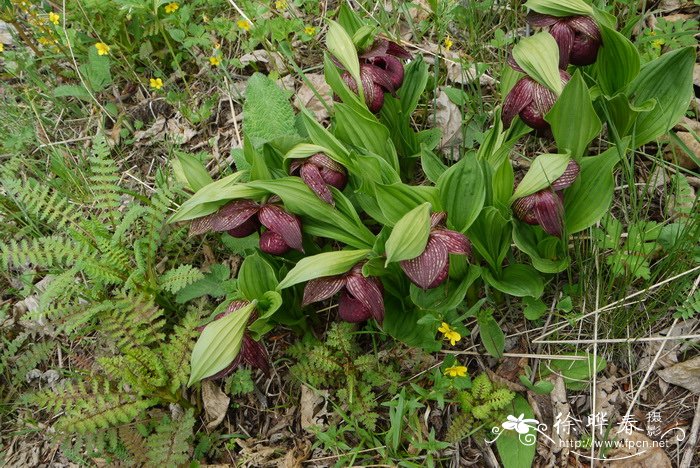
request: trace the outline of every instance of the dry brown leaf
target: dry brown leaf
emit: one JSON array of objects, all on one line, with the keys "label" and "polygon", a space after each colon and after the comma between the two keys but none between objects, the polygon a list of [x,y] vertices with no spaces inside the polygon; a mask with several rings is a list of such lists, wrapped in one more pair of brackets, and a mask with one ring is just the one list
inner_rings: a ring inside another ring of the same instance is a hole
[{"label": "dry brown leaf", "polygon": [[140,144],[151,144],[152,142],[168,140],[176,144],[184,144],[191,140],[197,133],[178,112],[174,117],[170,118],[159,116],[148,129],[134,132],[134,142]]},{"label": "dry brown leaf", "polygon": [[259,49],[241,56],[239,60],[244,66],[253,63],[262,64],[266,64],[269,71],[284,71],[284,61],[281,55],[275,51],[271,53],[263,49]]},{"label": "dry brown leaf", "polygon": [[219,386],[208,380],[205,380],[202,384],[202,397],[207,423],[206,428],[210,430],[216,427],[222,422],[226,415],[230,401],[230,399],[219,387]]},{"label": "dry brown leaf", "polygon": [[[645,369],[649,367],[660,347],[663,345],[663,349],[655,365],[654,369],[665,368],[678,363],[677,353],[681,345],[686,342],[683,340],[671,340],[663,341],[659,340],[657,341],[650,341],[646,344],[643,355],[638,364],[638,368]],[[693,331],[697,329],[700,324],[697,319],[692,319],[677,323],[671,332],[670,336],[678,336],[692,334]],[[669,337],[669,327],[656,334],[651,337]]]},{"label": "dry brown leaf", "polygon": [[700,356],[696,357],[664,369],[656,371],[657,373],[662,379],[668,383],[680,386],[685,388],[696,394],[700,394]]},{"label": "dry brown leaf", "polygon": [[[324,121],[329,115],[327,110],[311,88],[304,82],[297,92],[294,100],[295,106],[299,109],[304,107],[313,113],[318,121]],[[306,77],[325,102],[330,105],[332,102],[332,91],[329,85],[326,83],[325,78],[322,74],[306,74]]]},{"label": "dry brown leaf", "polygon": [[435,120],[436,126],[442,130],[442,135],[440,145],[441,148],[460,146],[462,138],[461,125],[462,127],[462,116],[460,108],[450,101],[446,93],[441,89],[438,93],[436,100],[436,107]]},{"label": "dry brown leaf", "polygon": [[618,435],[620,441],[629,441],[630,446],[624,445],[620,448],[616,448],[607,452],[606,457],[612,461],[604,463],[604,468],[672,468],[672,463],[662,448],[658,447],[652,447],[652,441],[645,435],[639,432],[633,432],[628,435],[623,433]]},{"label": "dry brown leaf", "polygon": [[311,432],[310,429],[313,426],[319,426],[323,427],[326,425],[323,419],[327,414],[327,400],[329,395],[328,391],[317,391],[303,384],[301,388],[300,409],[300,423],[303,430]]}]

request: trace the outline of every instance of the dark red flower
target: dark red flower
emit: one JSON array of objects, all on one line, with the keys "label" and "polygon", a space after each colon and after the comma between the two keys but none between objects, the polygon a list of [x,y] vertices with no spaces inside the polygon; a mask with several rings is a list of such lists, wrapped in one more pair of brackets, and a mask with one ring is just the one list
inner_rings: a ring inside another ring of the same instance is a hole
[{"label": "dark red flower", "polygon": [[573,184],[579,173],[580,169],[578,164],[572,159],[568,165],[563,174],[553,182],[550,188],[544,189],[530,195],[517,199],[513,205],[513,210],[516,216],[527,224],[535,225],[539,225],[549,234],[558,237],[562,236],[563,228],[563,217],[564,213],[563,202],[563,190]]},{"label": "dark red flower", "polygon": [[316,153],[308,158],[295,160],[290,167],[290,173],[293,175],[299,175],[306,184],[313,191],[325,202],[334,205],[332,194],[328,186],[336,187],[339,190],[343,190],[347,183],[347,174],[344,167],[338,163],[322,153]]},{"label": "dark red flower", "polygon": [[[236,368],[242,364],[247,364],[252,367],[262,370],[264,374],[269,376],[270,370],[268,354],[263,344],[252,339],[247,331],[243,333],[244,335],[240,350],[238,354],[230,364],[224,369],[210,377],[210,379],[219,379],[227,376],[233,372]],[[248,301],[238,300],[231,303],[225,312],[219,314],[215,317],[214,321],[218,320],[248,305]],[[254,322],[257,318],[257,313],[253,312],[248,323]],[[198,328],[201,333],[207,326]]]},{"label": "dark red flower", "polygon": [[458,232],[446,229],[443,224],[446,215],[443,211],[431,214],[431,229],[425,249],[420,255],[412,259],[401,261],[400,266],[412,282],[423,289],[429,289],[437,287],[447,279],[449,272],[449,254],[456,254],[469,255],[471,251],[471,246],[467,237]]},{"label": "dark red flower", "polygon": [[[365,101],[370,111],[376,113],[380,111],[383,105],[385,91],[393,94],[403,84],[404,72],[403,65],[399,58],[407,59],[411,58],[411,54],[399,45],[386,39],[378,39],[370,48],[359,55],[360,65],[360,77],[365,96]],[[346,71],[340,76],[354,93],[358,92],[357,85],[351,75]]]},{"label": "dark red flower", "polygon": [[342,320],[353,323],[360,322],[373,318],[381,323],[384,316],[383,287],[381,281],[374,277],[365,277],[362,273],[363,263],[358,263],[346,274],[319,278],[309,281],[305,286],[302,306],[325,300],[340,292],[339,305],[339,315]]},{"label": "dark red flower", "polygon": [[570,64],[581,66],[589,65],[595,62],[601,42],[600,31],[596,23],[590,16],[576,16],[558,17],[531,12],[525,17],[532,26],[547,28],[558,44],[560,57],[559,68],[564,69]]},{"label": "dark red flower", "polygon": [[[519,115],[523,122],[532,128],[540,132],[548,130],[551,127],[544,117],[552,108],[557,99],[557,95],[549,89],[528,76],[524,76],[518,81],[509,93],[504,101],[502,113],[502,120],[505,127],[509,127],[516,115]],[[561,81],[564,86],[570,79],[570,75],[565,71],[559,70]],[[509,62],[513,68],[519,71],[524,71],[511,60]]]},{"label": "dark red flower", "polygon": [[287,212],[281,207],[272,203],[261,204],[248,200],[236,200],[226,205],[213,214],[194,220],[190,227],[190,235],[202,234],[209,231],[220,232],[226,231],[234,237],[245,237],[260,229],[261,225],[267,229],[260,235],[260,249],[264,252],[276,255],[281,255],[287,252],[292,248],[303,252],[301,223],[298,217]]}]

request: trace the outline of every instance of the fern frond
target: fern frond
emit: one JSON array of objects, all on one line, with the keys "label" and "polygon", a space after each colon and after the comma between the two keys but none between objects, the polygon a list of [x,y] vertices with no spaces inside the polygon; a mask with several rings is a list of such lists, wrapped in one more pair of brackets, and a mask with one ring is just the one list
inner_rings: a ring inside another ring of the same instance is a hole
[{"label": "fern frond", "polygon": [[120,297],[115,300],[104,302],[111,305],[113,310],[102,318],[100,330],[107,336],[111,337],[119,349],[124,350],[136,346],[141,347],[162,341],[164,337],[162,330],[165,321],[162,317],[163,311],[154,304],[153,299],[143,294],[128,294]]},{"label": "fern frond", "polygon": [[194,340],[200,334],[196,329],[202,312],[194,310],[187,313],[179,325],[175,326],[168,343],[161,346],[160,352],[169,378],[170,389],[174,391],[182,385],[188,382],[190,370],[190,358],[191,352],[194,346]]},{"label": "fern frond", "polygon": [[177,467],[187,462],[189,458],[190,450],[189,440],[193,434],[193,429],[195,422],[193,409],[188,409],[179,420],[173,421],[169,419],[166,415],[156,427],[156,432],[149,437],[147,443],[148,451],[147,456],[153,466],[163,466],[169,468]]},{"label": "fern frond", "polygon": [[60,230],[67,226],[74,225],[82,216],[80,210],[70,203],[69,199],[63,194],[53,189],[48,185],[42,185],[32,179],[26,182],[22,182],[18,179],[4,181],[3,184],[8,192],[14,199],[16,204],[21,208],[23,212],[32,216],[48,225],[53,229]]},{"label": "fern frond", "polygon": [[18,356],[13,365],[13,384],[17,386],[21,384],[25,379],[28,372],[36,368],[39,364],[45,360],[53,353],[55,345],[54,341],[44,341],[46,342],[34,343],[22,350],[22,353]]},{"label": "fern frond", "polygon": [[77,243],[71,239],[59,236],[48,236],[29,240],[23,239],[18,242],[14,240],[0,246],[0,258],[4,267],[7,268],[11,265],[20,266],[28,263],[40,267],[49,268],[59,266],[68,267],[73,266],[76,262],[87,254],[87,249],[83,244]]},{"label": "fern frond", "polygon": [[26,341],[29,335],[26,331],[18,335],[11,341],[7,341],[6,338],[2,337],[2,347],[0,347],[0,374],[2,374],[7,367],[10,360],[16,356],[19,350]]},{"label": "fern frond", "polygon": [[184,264],[176,268],[171,269],[164,273],[159,280],[160,286],[161,288],[174,294],[189,285],[204,278],[203,273],[199,270],[188,264]]},{"label": "fern frond", "polygon": [[110,154],[110,149],[105,139],[103,134],[99,133],[93,140],[92,153],[89,159],[91,172],[88,178],[89,185],[91,188],[93,196],[93,208],[99,210],[99,215],[100,219],[107,219],[121,206],[120,197],[121,189],[119,186],[119,171],[114,160]]},{"label": "fern frond", "polygon": [[134,396],[123,393],[118,394],[98,395],[90,401],[84,401],[79,410],[67,412],[57,423],[57,429],[76,431],[80,433],[86,433],[131,422],[146,409],[156,404],[160,401],[154,398],[146,399],[138,399]]},{"label": "fern frond", "polygon": [[127,349],[123,355],[112,357],[103,357],[98,360],[107,373],[112,376],[117,380],[122,380],[140,393],[152,392],[155,389],[164,386],[167,381],[167,375],[165,367],[159,356],[149,349],[144,347]]}]

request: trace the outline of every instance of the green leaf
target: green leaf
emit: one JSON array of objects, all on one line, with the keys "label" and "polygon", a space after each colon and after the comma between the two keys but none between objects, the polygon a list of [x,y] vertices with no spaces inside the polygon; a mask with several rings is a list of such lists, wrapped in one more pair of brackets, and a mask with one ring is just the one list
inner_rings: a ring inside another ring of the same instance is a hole
[{"label": "green leaf", "polygon": [[450,279],[438,287],[425,290],[413,284],[410,287],[410,296],[413,303],[420,308],[425,310],[429,310],[442,313],[446,313],[458,307],[463,301],[468,289],[480,275],[481,269],[477,266],[471,265],[467,274],[463,279],[458,281]]},{"label": "green leaf", "polygon": [[[529,225],[516,219],[513,222],[513,241],[517,248],[529,256],[534,267],[539,271],[546,273],[557,273],[566,269],[569,264],[569,259],[567,253],[562,250],[560,240],[545,233],[541,227]],[[552,240],[555,242],[555,250],[544,252],[545,243]]]},{"label": "green leaf", "polygon": [[415,110],[426,86],[429,78],[428,65],[420,55],[405,66],[404,82],[397,92],[398,98],[401,104],[401,108],[403,115],[409,118]]},{"label": "green leaf", "polygon": [[593,10],[591,6],[583,0],[529,0],[523,5],[527,8],[539,13],[558,17],[573,16],[593,16]]},{"label": "green leaf", "polygon": [[271,318],[283,304],[282,296],[277,291],[266,291],[259,300],[257,309],[261,314],[248,328],[251,338],[257,341],[264,335],[273,329],[275,325],[271,319]]},{"label": "green leaf", "polygon": [[303,258],[296,265],[277,286],[277,290],[281,290],[297,284],[318,278],[343,274],[350,270],[353,266],[365,258],[371,253],[371,249],[364,249],[362,250],[345,250],[341,251],[327,252]]},{"label": "green leaf", "polygon": [[75,97],[82,100],[87,101],[91,101],[92,99],[91,95],[83,86],[73,85],[61,85],[54,88],[53,93],[54,97]]},{"label": "green leaf", "polygon": [[386,264],[414,258],[420,255],[425,249],[430,231],[430,211],[431,207],[430,203],[423,203],[406,214],[395,225],[385,245],[386,251]]},{"label": "green leaf", "polygon": [[545,314],[547,310],[547,306],[542,300],[538,298],[528,297],[524,297],[523,300],[524,309],[523,311],[524,317],[531,321],[537,320]]},{"label": "green leaf", "polygon": [[385,308],[385,316],[382,325],[385,332],[395,339],[409,346],[420,348],[428,352],[433,352],[438,351],[441,347],[441,342],[436,339],[436,333],[437,327],[434,322],[422,320],[425,315],[429,315],[429,312],[422,313],[409,313],[398,303],[395,304],[391,303],[389,298],[385,298],[386,307]]},{"label": "green leaf", "polygon": [[435,187],[421,186],[411,186],[401,183],[396,183],[389,185],[376,185],[375,189],[377,202],[389,226],[393,226],[407,213],[419,205],[427,202],[432,204],[435,211],[439,203],[437,190]]},{"label": "green leaf", "polygon": [[243,108],[244,115],[243,128],[245,138],[250,140],[253,146],[257,148],[274,139],[286,135],[296,135],[294,111],[285,92],[280,89],[273,80],[260,73],[256,73],[249,78],[246,90],[246,97]]},{"label": "green leaf", "polygon": [[638,50],[632,42],[614,29],[604,26],[599,26],[602,42],[599,49],[595,65],[593,65],[598,84],[605,95],[612,96],[626,87],[639,73],[641,60]]},{"label": "green leaf", "polygon": [[500,291],[514,296],[521,297],[529,296],[535,298],[541,297],[544,289],[544,283],[539,273],[529,265],[521,264],[513,264],[504,268],[501,274],[496,276],[490,271],[485,268],[482,272],[482,276],[488,284]]},{"label": "green leaf", "polygon": [[638,147],[651,141],[668,131],[682,118],[688,108],[691,99],[693,95],[693,68],[695,64],[695,52],[693,47],[687,47],[666,53],[645,65],[635,79],[629,86],[627,92],[634,106],[641,106],[649,100],[656,100],[657,104],[655,108],[649,112],[639,115],[634,130],[634,148]]},{"label": "green leaf", "polygon": [[511,198],[511,203],[515,200],[534,193],[551,186],[551,184],[563,174],[569,162],[570,158],[568,154],[542,154],[535,158],[530,168],[521,181]]},{"label": "green leaf", "polygon": [[341,192],[332,187],[333,197],[336,203],[335,207],[321,201],[301,179],[296,177],[286,177],[268,181],[254,181],[246,184],[250,187],[276,194],[283,200],[285,209],[292,213],[303,216],[303,231],[309,234],[333,239],[358,248],[365,248],[374,245],[375,237],[369,229],[363,224],[353,206]]},{"label": "green leaf", "polygon": [[421,145],[421,168],[426,176],[431,182],[436,183],[442,175],[448,168],[434,152]]},{"label": "green leaf", "polygon": [[214,182],[205,167],[199,159],[185,152],[176,151],[176,159],[172,161],[174,173],[176,178],[187,187],[196,192],[205,186]]},{"label": "green leaf", "polygon": [[484,175],[480,163],[475,154],[468,154],[460,161],[449,168],[440,178],[437,184],[440,194],[443,209],[448,213],[448,227],[464,233],[471,225],[482,210],[486,194]]},{"label": "green leaf", "polygon": [[[506,430],[496,441],[496,446],[504,468],[531,468],[535,456],[537,432],[533,426],[527,434],[521,435],[515,431]],[[517,394],[510,408],[506,408],[509,414],[517,417],[522,413],[525,419],[534,419],[534,413],[527,401],[523,396]],[[531,438],[532,444],[524,444],[523,441],[529,442]]]},{"label": "green leaf", "polygon": [[328,30],[326,38],[326,44],[329,51],[343,66],[351,75],[357,85],[360,96],[364,96],[362,89],[362,83],[360,77],[360,68],[356,50],[351,38],[342,26],[332,20],[328,20]]},{"label": "green leaf", "polygon": [[589,382],[595,373],[599,372],[605,369],[607,364],[606,360],[599,355],[595,361],[596,365],[594,369],[594,355],[587,353],[578,353],[573,355],[585,358],[578,360],[557,359],[549,362],[545,362],[539,367],[541,377],[545,377],[553,372],[563,376],[566,388],[572,390],[582,390],[588,387]]},{"label": "green leaf", "polygon": [[230,275],[230,269],[225,265],[215,264],[211,266],[209,273],[205,274],[204,278],[189,285],[177,292],[176,301],[179,304],[185,303],[193,299],[207,295],[214,297],[222,297],[231,292],[235,289],[237,281],[229,279]]},{"label": "green leaf", "polygon": [[562,152],[567,151],[577,160],[584,155],[589,144],[601,131],[602,124],[596,113],[591,101],[590,94],[581,73],[578,69],[572,78],[565,87],[561,95],[545,118],[550,124],[558,149]]},{"label": "green leaf", "polygon": [[264,294],[269,291],[274,291],[278,284],[274,269],[267,261],[258,254],[254,254],[245,258],[241,265],[238,275],[238,285],[239,289],[246,299],[250,301],[256,299],[261,300]]},{"label": "green leaf", "polygon": [[331,159],[346,167],[348,167],[351,163],[348,157],[344,154],[339,154],[326,147],[313,144],[303,143],[293,147],[285,156],[285,159],[304,159],[318,153],[322,153]]},{"label": "green leaf", "polygon": [[239,353],[248,321],[257,303],[253,302],[246,306],[226,316],[207,325],[194,346],[191,357],[191,372],[188,386],[225,369],[235,358]]},{"label": "green leaf", "polygon": [[493,317],[493,310],[485,309],[477,312],[477,323],[479,327],[479,333],[483,344],[489,354],[496,358],[502,358],[505,347],[505,336],[497,321]]},{"label": "green leaf", "polygon": [[342,103],[335,103],[335,123],[334,132],[335,136],[345,143],[364,148],[369,152],[378,155],[384,159],[394,170],[398,171],[399,166],[397,152],[391,139],[389,130],[372,115],[367,115],[358,112],[349,105]]},{"label": "green leaf", "polygon": [[548,32],[541,32],[529,37],[522,39],[513,49],[513,57],[519,66],[533,79],[544,86],[548,88],[558,96],[562,91],[562,84],[558,66],[559,62],[559,51],[558,46],[554,38]]},{"label": "green leaf", "polygon": [[474,248],[489,264],[493,269],[498,270],[507,254],[510,247],[511,233],[511,229],[509,225],[509,220],[505,219],[499,210],[491,206],[484,208],[476,220],[468,230],[468,236]]},{"label": "green leaf", "polygon": [[85,65],[80,67],[81,71],[85,76],[90,88],[95,92],[99,92],[105,89],[112,82],[112,78],[110,70],[110,60],[109,55],[100,56],[96,48],[91,46],[88,51],[88,63]]},{"label": "green leaf", "polygon": [[169,223],[185,221],[205,216],[215,212],[222,206],[228,202],[235,199],[254,199],[259,198],[267,194],[266,191],[250,187],[245,184],[239,183],[244,174],[243,172],[237,172],[203,187],[194,194],[191,198],[184,202],[170,219]]},{"label": "green leaf", "polygon": [[608,211],[614,194],[614,180],[612,172],[615,166],[619,161],[618,147],[613,147],[598,156],[583,158],[580,164],[581,170],[577,180],[564,193],[565,228],[568,233],[572,234],[584,230],[598,222]]}]

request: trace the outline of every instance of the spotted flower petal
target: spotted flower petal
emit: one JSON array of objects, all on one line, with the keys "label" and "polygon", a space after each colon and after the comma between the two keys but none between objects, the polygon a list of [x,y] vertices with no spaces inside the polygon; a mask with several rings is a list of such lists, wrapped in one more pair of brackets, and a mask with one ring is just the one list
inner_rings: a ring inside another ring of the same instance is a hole
[{"label": "spotted flower petal", "polygon": [[535,27],[548,27],[553,25],[559,21],[558,18],[550,15],[541,14],[533,11],[530,11],[526,16],[526,21],[531,25]]},{"label": "spotted flower petal", "polygon": [[534,204],[534,214],[540,226],[549,234],[557,237],[561,237],[563,229],[563,214],[564,210],[561,198],[554,192],[550,190],[543,190],[535,194],[537,198]]},{"label": "spotted flower petal", "polygon": [[384,306],[381,282],[376,278],[369,278],[365,277],[361,274],[350,274],[346,280],[346,289],[349,294],[363,305],[366,309],[370,311],[372,317],[379,322],[383,322],[384,312]]},{"label": "spotted flower petal", "polygon": [[444,243],[449,254],[460,254],[469,255],[471,252],[471,245],[467,237],[461,233],[446,229],[437,229],[433,231],[432,236]]},{"label": "spotted flower petal", "polygon": [[260,209],[258,217],[262,224],[271,231],[281,236],[285,243],[292,248],[303,252],[302,240],[301,223],[297,217],[285,211],[277,205],[267,204]]},{"label": "spotted flower petal", "polygon": [[314,279],[307,283],[304,290],[303,297],[302,306],[328,299],[340,291],[345,286],[346,282],[345,278],[342,276],[332,276],[330,277],[326,277]]},{"label": "spotted flower petal", "polygon": [[575,16],[568,19],[569,25],[575,30],[587,36],[596,41],[601,41],[600,31],[595,21],[591,17],[585,16]]},{"label": "spotted flower petal", "polygon": [[329,204],[334,205],[333,197],[325,182],[319,169],[316,165],[308,163],[301,166],[300,173],[300,177],[311,190],[323,201]]},{"label": "spotted flower petal", "polygon": [[260,207],[257,203],[249,200],[238,200],[226,205],[213,215],[211,227],[213,231],[218,232],[233,229],[241,225],[251,217],[257,213]]},{"label": "spotted flower petal", "polygon": [[341,294],[339,301],[339,317],[346,322],[357,323],[367,320],[372,316],[370,309],[361,302],[344,291]]},{"label": "spotted flower petal", "polygon": [[260,234],[259,245],[260,250],[266,253],[279,256],[288,252],[291,248],[285,241],[283,237],[276,232],[268,230]]},{"label": "spotted flower petal", "polygon": [[513,119],[532,102],[533,98],[534,88],[537,83],[533,80],[527,77],[524,77],[519,80],[508,94],[504,102],[502,112],[502,120],[505,127],[509,127]]},{"label": "spotted flower petal", "polygon": [[364,64],[360,66],[361,77],[363,82],[363,86],[365,86],[365,77],[367,77],[374,83],[379,86],[384,90],[391,93],[395,91],[394,83],[388,72],[382,68],[373,64]]},{"label": "spotted flower petal", "polygon": [[367,59],[382,56],[389,55],[404,59],[408,59],[412,58],[411,54],[406,49],[394,42],[383,38],[378,38],[373,44],[371,48],[360,54],[360,58]]},{"label": "spotted flower petal", "polygon": [[557,42],[559,49],[559,67],[564,69],[569,65],[571,52],[575,38],[575,33],[568,23],[563,21],[558,21],[550,29],[551,34]]},{"label": "spotted flower petal", "polygon": [[245,334],[239,355],[243,361],[252,367],[262,370],[265,375],[270,375],[269,357],[264,345],[258,341],[253,340],[248,334]]},{"label": "spotted flower petal", "polygon": [[327,168],[334,171],[340,172],[344,172],[345,168],[341,164],[330,158],[322,153],[316,153],[308,158],[308,162],[312,163],[317,166]]},{"label": "spotted flower petal", "polygon": [[409,260],[400,261],[400,266],[412,282],[424,289],[429,288],[434,281],[443,271],[448,262],[448,251],[446,245],[438,238],[431,234],[429,238],[424,252],[417,257]]},{"label": "spotted flower petal", "polygon": [[569,162],[563,174],[553,182],[551,186],[553,190],[560,191],[565,189],[572,185],[578,176],[580,169],[580,167],[577,162],[572,159]]}]

